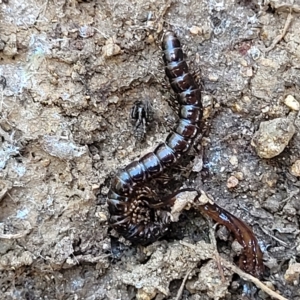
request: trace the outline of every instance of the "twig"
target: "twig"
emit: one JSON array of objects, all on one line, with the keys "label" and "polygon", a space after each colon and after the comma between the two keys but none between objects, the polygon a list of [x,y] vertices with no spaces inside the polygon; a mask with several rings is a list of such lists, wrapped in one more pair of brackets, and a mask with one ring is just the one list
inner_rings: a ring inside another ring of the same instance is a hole
[{"label": "twig", "polygon": [[286,34],[289,27],[293,18],[292,13],[290,12],[286,20],[284,28],[281,34],[276,37],[273,41],[271,45],[264,50],[265,53],[271,51],[276,45],[278,43],[283,39]]},{"label": "twig", "polygon": [[[9,240],[21,238],[29,234],[32,230],[33,229],[31,225],[28,221],[24,221],[23,225],[25,228],[26,229],[18,233],[14,234],[5,234],[1,232],[0,233],[0,239],[9,239]],[[1,226],[1,230],[2,232],[2,228]]]},{"label": "twig", "polygon": [[156,30],[158,33],[162,31],[163,27],[162,26],[162,19],[166,13],[169,7],[171,6],[172,0],[167,0],[165,4],[160,8],[157,18],[153,21],[149,21],[147,25],[148,27],[152,28],[156,27],[158,29]]},{"label": "twig", "polygon": [[215,227],[213,224],[212,220],[205,216],[206,220],[207,219],[209,226],[209,233],[211,244],[213,245],[214,249],[214,253],[216,262],[218,267],[222,282],[224,283],[225,282],[225,278],[223,270],[221,264],[220,256],[218,251],[217,248],[217,244],[215,234]]},{"label": "twig", "polygon": [[172,0],[168,0],[165,5],[164,4],[160,10],[159,14],[156,20],[155,21],[156,23],[160,22],[161,19],[166,13],[171,4]]},{"label": "twig", "polygon": [[287,190],[289,196],[286,198],[280,201],[280,205],[283,207],[282,203],[283,204],[285,204],[285,203],[290,201],[294,196],[299,194],[299,189],[295,189],[297,190],[291,191]]},{"label": "twig", "polygon": [[280,295],[276,292],[272,290],[264,284],[257,278],[256,278],[251,275],[244,272],[239,268],[228,261],[221,257],[220,257],[222,265],[229,269],[233,272],[237,274],[242,278],[247,281],[251,282],[254,284],[263,291],[275,299],[282,300],[288,300],[288,299]]},{"label": "twig", "polygon": [[285,242],[281,240],[275,236],[269,233],[267,229],[261,226],[260,228],[261,228],[263,232],[275,240],[281,244],[285,247],[287,248],[288,246],[289,245]]},{"label": "twig", "polygon": [[0,84],[2,88],[1,87],[1,92],[0,97],[1,95],[0,104],[0,112],[2,112],[3,102],[3,90],[5,89],[6,85],[6,78],[4,76],[0,76]]},{"label": "twig", "polygon": [[215,229],[214,227],[210,227],[209,231],[212,244],[213,244],[215,251],[215,256],[216,262],[218,267],[222,282],[224,283],[225,282],[225,278],[223,270],[221,265],[221,261],[219,253],[217,249],[217,245],[215,235]]},{"label": "twig", "polygon": [[[280,295],[274,291],[272,290],[264,284],[257,278],[247,273],[246,273],[236,266],[230,262],[220,256],[219,257],[221,265],[222,266],[232,271],[232,272],[237,274],[246,281],[251,282],[254,284],[263,291],[275,299],[282,300],[288,300],[288,299]],[[187,243],[188,242],[181,241],[180,243],[183,245],[192,249],[196,249],[197,248],[195,245]]]},{"label": "twig", "polygon": [[30,229],[31,230],[27,230],[23,232],[15,234],[4,234],[0,233],[0,239],[17,239],[25,236],[32,230]]},{"label": "twig", "polygon": [[181,299],[184,287],[189,275],[192,271],[192,269],[190,269],[186,274],[178,291],[176,296],[175,300],[179,300]]}]

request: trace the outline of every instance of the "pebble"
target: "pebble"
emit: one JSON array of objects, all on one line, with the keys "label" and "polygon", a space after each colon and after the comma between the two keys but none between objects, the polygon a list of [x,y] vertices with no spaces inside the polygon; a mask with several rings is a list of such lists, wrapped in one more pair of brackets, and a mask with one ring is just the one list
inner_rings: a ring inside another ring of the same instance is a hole
[{"label": "pebble", "polygon": [[272,158],[280,154],[285,148],[288,144],[295,132],[295,127],[293,124],[294,122],[292,118],[277,118],[272,120],[263,122],[260,125],[259,130],[255,133],[253,138],[251,144],[256,150],[257,154],[262,158]]},{"label": "pebble", "polygon": [[295,176],[300,176],[300,160],[296,160],[293,164],[290,169],[291,174]]},{"label": "pebble", "polygon": [[289,95],[285,98],[284,102],[286,105],[287,106],[291,109],[297,111],[299,111],[300,107],[300,105],[298,101],[291,95]]},{"label": "pebble", "polygon": [[230,176],[227,181],[227,187],[229,188],[233,188],[237,186],[239,182],[239,180],[234,176]]},{"label": "pebble", "polygon": [[100,212],[96,212],[95,215],[99,220],[101,222],[106,222],[108,219],[106,215],[104,214],[106,213]]},{"label": "pebble", "polygon": [[87,147],[85,146],[80,146],[76,144],[71,140],[65,139],[58,136],[45,135],[42,139],[42,145],[44,150],[52,156],[58,157],[62,159],[70,160],[76,157],[79,157],[87,153]]},{"label": "pebble", "polygon": [[234,166],[238,165],[238,160],[237,156],[233,155],[234,156],[231,156],[229,160],[230,164]]},{"label": "pebble", "polygon": [[233,176],[234,175],[238,180],[243,180],[244,178],[244,174],[241,172],[234,172]]},{"label": "pebble", "polygon": [[153,299],[156,295],[156,292],[154,291],[147,291],[143,289],[138,289],[136,296],[136,299],[139,300],[149,300]]},{"label": "pebble", "polygon": [[248,54],[251,56],[253,60],[258,60],[260,58],[261,54],[260,50],[258,48],[254,47],[253,47],[249,49]]},{"label": "pebble", "polygon": [[278,212],[280,208],[280,202],[282,199],[279,194],[274,194],[276,195],[273,195],[268,198],[262,203],[262,207],[269,211],[269,212],[274,213]]},{"label": "pebble", "polygon": [[203,31],[201,27],[197,26],[191,26],[189,30],[191,34],[196,35],[201,35]]},{"label": "pebble", "polygon": [[213,82],[217,82],[219,78],[217,74],[211,73],[212,74],[208,74],[208,79]]},{"label": "pebble", "polygon": [[108,103],[113,103],[114,104],[118,103],[119,99],[120,98],[116,95],[114,95],[112,96],[107,99]]},{"label": "pebble", "polygon": [[294,285],[298,285],[299,283],[300,267],[300,263],[293,263],[289,265],[289,267],[286,272],[284,276],[285,280],[289,283],[293,283]]},{"label": "pebble", "polygon": [[149,45],[150,44],[154,43],[155,40],[153,35],[150,34],[147,38],[146,41]]},{"label": "pebble", "polygon": [[234,252],[238,254],[239,254],[243,251],[243,247],[235,240],[236,241],[233,241],[231,246]]},{"label": "pebble", "polygon": [[102,48],[102,52],[103,56],[108,58],[109,57],[117,55],[121,52],[121,48],[116,44],[115,44],[113,39],[111,38],[106,41],[106,46],[105,44]]}]

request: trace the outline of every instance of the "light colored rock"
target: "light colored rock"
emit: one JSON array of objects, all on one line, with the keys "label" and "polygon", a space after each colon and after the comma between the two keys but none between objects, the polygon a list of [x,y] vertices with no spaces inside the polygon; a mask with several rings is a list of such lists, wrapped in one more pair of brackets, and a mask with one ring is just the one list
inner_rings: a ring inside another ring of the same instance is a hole
[{"label": "light colored rock", "polygon": [[291,95],[289,95],[285,98],[284,103],[291,109],[297,111],[299,111],[300,107],[300,105],[298,101]]},{"label": "light colored rock", "polygon": [[102,48],[102,52],[103,56],[108,58],[109,57],[117,55],[121,52],[121,48],[115,43],[113,38],[111,38],[106,41],[106,46],[105,44]]},{"label": "light colored rock", "polygon": [[295,176],[300,176],[300,160],[296,160],[293,164],[290,169],[291,174]]},{"label": "light colored rock", "polygon": [[294,285],[298,284],[299,283],[300,267],[300,263],[293,263],[289,265],[289,267],[286,272],[284,276],[286,281],[290,283],[294,283]]},{"label": "light colored rock", "polygon": [[257,154],[262,158],[272,158],[280,154],[285,148],[288,144],[295,132],[295,128],[292,118],[278,118],[268,121],[262,122],[260,125],[259,130],[255,133],[251,143],[252,146],[255,147]]},{"label": "light colored rock", "polygon": [[237,186],[239,182],[239,180],[234,176],[230,176],[227,181],[227,187],[229,188],[233,188]]},{"label": "light colored rock", "polygon": [[231,156],[229,160],[230,164],[234,166],[238,165],[238,157],[236,155],[232,155],[234,156]]},{"label": "light colored rock", "polygon": [[203,31],[201,27],[193,25],[194,26],[191,26],[189,30],[191,34],[196,35],[201,35]]}]

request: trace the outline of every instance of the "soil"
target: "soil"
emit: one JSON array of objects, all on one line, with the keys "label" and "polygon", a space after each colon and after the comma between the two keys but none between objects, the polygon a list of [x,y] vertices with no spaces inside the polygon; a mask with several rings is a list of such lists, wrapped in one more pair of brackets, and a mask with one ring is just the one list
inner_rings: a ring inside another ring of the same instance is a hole
[{"label": "soil", "polygon": [[[300,179],[300,133],[299,99],[300,79],[300,3],[287,0],[229,0],[225,1],[113,0],[2,0],[0,4],[0,215],[0,299],[175,299],[183,282],[182,299],[270,299],[268,295],[225,268],[221,277],[208,228],[213,225],[195,211],[186,212],[162,239],[146,247],[133,246],[109,227],[106,200],[111,178],[117,169],[148,152],[164,139],[177,119],[176,111],[169,104],[172,95],[164,74],[160,44],[163,32],[168,29],[175,31],[183,45],[190,68],[199,77],[205,109],[203,136],[178,168],[168,172],[176,176],[176,183],[165,187],[171,192],[174,187],[191,187],[204,190],[220,205],[249,224],[255,233],[263,250],[266,269],[263,280],[270,287],[288,299],[300,299],[299,281],[300,267]],[[145,141],[141,143],[135,139],[129,116],[132,105],[136,100],[149,101],[153,107],[154,120],[148,128]],[[223,258],[233,262],[237,254],[230,234],[220,226],[216,228],[218,251]]]}]

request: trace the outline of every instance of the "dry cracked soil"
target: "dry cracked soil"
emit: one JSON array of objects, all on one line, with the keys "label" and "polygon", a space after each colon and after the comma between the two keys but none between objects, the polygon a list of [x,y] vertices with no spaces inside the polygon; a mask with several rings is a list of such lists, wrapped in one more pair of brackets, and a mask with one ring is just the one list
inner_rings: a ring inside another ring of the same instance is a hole
[{"label": "dry cracked soil", "polygon": [[[0,0],[0,260],[0,299],[107,299],[111,300],[152,299],[271,299],[267,294],[228,269],[218,267],[209,233],[212,224],[195,211],[187,211],[162,239],[146,247],[132,245],[109,227],[106,199],[112,177],[118,169],[151,150],[165,138],[177,119],[177,112],[168,104],[173,99],[165,77],[160,45],[163,32],[169,29],[175,31],[183,45],[188,64],[200,83],[205,113],[202,137],[178,167],[169,171],[176,181],[161,188],[167,193],[184,186],[202,189],[220,205],[251,226],[263,251],[266,270],[262,281],[278,294],[293,300],[300,299],[299,279],[300,269],[300,119],[299,115],[300,87],[300,0],[122,0]],[[129,117],[131,107],[136,100],[149,101],[153,107],[154,119],[148,127],[145,142],[136,141]],[[224,259],[234,262],[238,250],[230,234],[222,227],[216,226],[217,250]]]}]

